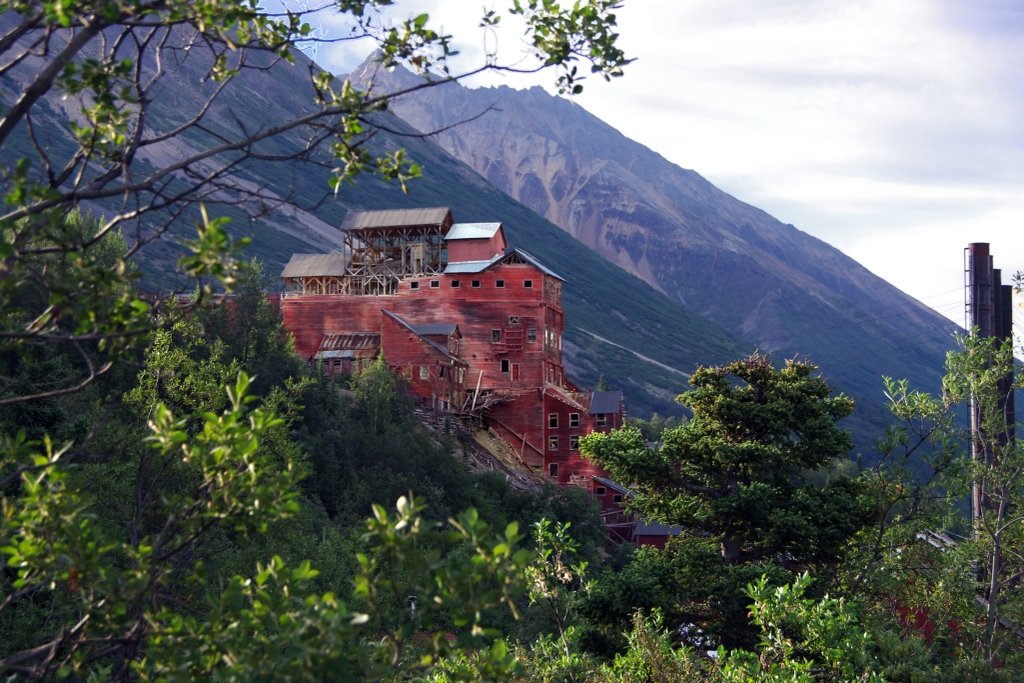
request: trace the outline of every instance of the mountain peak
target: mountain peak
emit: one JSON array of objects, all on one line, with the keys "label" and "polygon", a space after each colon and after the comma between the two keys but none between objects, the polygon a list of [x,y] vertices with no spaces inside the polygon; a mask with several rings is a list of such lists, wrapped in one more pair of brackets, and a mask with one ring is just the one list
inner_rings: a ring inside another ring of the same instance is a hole
[{"label": "mountain peak", "polygon": [[[695,172],[678,167],[654,151],[631,140],[578,105],[536,87],[526,91],[503,88],[429,88],[396,99],[391,110],[418,129],[442,131],[432,138],[447,152],[467,164],[508,195],[520,201],[598,253],[675,300],[679,306],[706,317],[753,345],[781,357],[810,356],[835,384],[855,396],[877,418],[885,412],[879,402],[881,375],[906,377],[936,383],[953,326],[949,321],[897,290],[831,246],[722,191]],[[410,83],[407,71],[389,83]],[[897,309],[900,315],[880,314]]]}]

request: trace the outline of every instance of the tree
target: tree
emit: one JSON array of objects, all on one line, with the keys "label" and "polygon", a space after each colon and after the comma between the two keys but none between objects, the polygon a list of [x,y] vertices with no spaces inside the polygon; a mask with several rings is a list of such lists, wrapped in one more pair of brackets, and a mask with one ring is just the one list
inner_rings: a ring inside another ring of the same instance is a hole
[{"label": "tree", "polygon": [[[161,244],[164,238],[186,239],[179,224],[195,222],[198,228],[178,263],[182,287],[212,279],[229,288],[236,276],[231,257],[235,244],[224,227],[227,215],[254,220],[289,203],[315,207],[360,172],[374,172],[403,184],[420,170],[400,149],[372,149],[371,140],[387,126],[377,117],[393,96],[360,91],[350,81],[340,82],[300,56],[298,49],[314,41],[308,21],[318,12],[337,12],[353,29],[339,40],[364,41],[386,68],[401,63],[434,77],[415,88],[427,88],[466,76],[448,69],[452,37],[433,29],[425,13],[394,24],[380,21],[378,11],[392,0],[342,0],[310,10],[265,12],[256,1],[116,0],[112,1],[5,0],[0,6],[0,71],[5,85],[0,94],[0,153],[5,171],[0,175],[0,253],[6,275],[0,281],[0,308],[8,309],[32,281],[46,305],[23,319],[6,318],[0,329],[0,352],[19,354],[32,346],[63,346],[81,350],[82,366],[56,386],[29,387],[4,401],[74,391],[103,373],[149,329],[148,304],[131,290],[131,263],[141,250],[163,249],[163,264],[172,271],[174,259]],[[515,0],[509,12],[522,18],[537,60],[528,70],[555,68],[562,91],[579,92],[578,61],[607,78],[618,75],[628,60],[615,45],[615,0],[587,0],[565,8],[548,0]],[[245,179],[253,164],[289,164],[297,161],[331,168],[332,183],[299,200],[306,188],[263,188]],[[257,107],[234,106],[251,95],[254,75],[282,74],[305,107],[268,101]],[[89,231],[68,230],[67,212],[84,206],[99,207],[104,217]],[[128,241],[110,264],[95,257],[106,237],[120,230]],[[39,265],[50,258],[70,264],[76,279],[67,283]],[[190,83],[191,101],[166,101],[178,78]],[[484,64],[468,72],[508,69],[489,54]],[[481,25],[495,31],[501,17],[490,10]]]},{"label": "tree", "polygon": [[[827,569],[838,564],[849,538],[866,522],[857,481],[841,474],[822,477],[836,459],[844,457],[853,445],[849,435],[836,424],[853,410],[852,400],[835,395],[810,363],[790,361],[778,370],[767,356],[756,354],[721,367],[699,367],[691,377],[692,388],[677,399],[692,411],[691,420],[664,432],[659,443],[651,449],[639,429],[629,426],[607,434],[592,434],[581,440],[581,451],[630,488],[633,494],[626,506],[639,516],[682,528],[663,553],[637,552],[621,577],[655,574],[670,578],[666,590],[642,590],[635,607],[656,608],[680,627],[692,645],[753,646],[757,635],[751,624],[744,625],[748,608],[744,587],[766,573],[774,584],[785,580],[788,570],[815,566]],[[622,630],[632,613],[621,597],[633,594],[627,580],[610,575],[605,586],[593,592],[593,605],[583,608],[605,635]]]},{"label": "tree", "polygon": [[[360,558],[362,612],[351,611],[332,594],[307,590],[315,569],[274,558],[262,562],[255,575],[206,584],[217,552],[249,544],[271,525],[298,512],[301,464],[287,430],[288,399],[266,386],[261,407],[252,406],[249,376],[231,364],[252,362],[266,318],[227,345],[196,356],[174,346],[195,333],[168,312],[200,306],[215,289],[231,290],[242,276],[235,256],[246,240],[234,240],[226,228],[228,217],[256,220],[287,202],[314,207],[362,171],[405,183],[420,170],[400,149],[374,147],[389,98],[340,82],[299,57],[296,48],[309,39],[308,12],[265,13],[256,1],[21,0],[0,3],[0,196],[0,311],[0,404],[52,405],[50,400],[78,392],[135,355],[152,337],[154,352],[130,401],[149,422],[144,450],[137,425],[124,428],[125,442],[57,443],[47,434],[0,434],[0,548],[6,565],[0,575],[0,629],[25,641],[0,638],[0,673],[25,677],[227,679],[324,676],[347,670],[360,681],[426,670],[448,651],[440,629],[459,627],[460,647],[484,647],[493,610],[513,603],[526,554],[515,549],[517,529],[491,536],[475,513],[451,518],[451,541],[461,552],[429,554],[422,546],[419,507],[406,498],[394,520],[379,506],[367,534],[368,551]],[[585,0],[566,8],[547,0],[516,0],[509,12],[522,17],[540,68],[555,68],[563,91],[579,92],[578,61],[607,78],[618,74],[627,60],[614,44],[614,0]],[[382,66],[403,63],[435,75],[425,88],[466,76],[448,70],[452,38],[431,28],[426,14],[385,26],[375,12],[391,0],[341,0],[315,11],[338,11],[355,27],[350,38],[378,47]],[[176,298],[160,302],[135,292],[135,260],[146,249],[199,295],[183,306]],[[273,193],[244,180],[255,164],[326,166],[333,180],[310,195],[285,183]],[[298,110],[274,101],[255,108],[236,107],[257,76],[282,70],[309,105]],[[394,621],[396,598],[423,596],[417,618]],[[188,80],[194,100],[167,102],[174,79]],[[41,373],[35,363],[58,350],[61,373]],[[488,649],[490,672],[508,669],[507,651]],[[411,655],[411,633],[429,631],[430,645]],[[500,17],[487,11],[482,22],[493,31]],[[80,219],[83,207],[100,212],[96,221]],[[505,68],[488,55],[480,70]],[[130,510],[125,520],[104,512]],[[180,226],[197,226],[190,240]]]},{"label": "tree", "polygon": [[862,524],[854,481],[840,476],[821,486],[807,483],[808,474],[828,466],[833,459],[845,456],[853,446],[849,434],[835,424],[854,409],[852,401],[843,396],[832,397],[830,388],[810,363],[790,361],[777,371],[766,356],[754,355],[722,367],[699,367],[690,378],[693,388],[677,399],[693,411],[692,420],[663,434],[663,444],[649,450],[639,431],[628,427],[610,434],[596,434],[583,438],[580,449],[620,481],[629,483],[634,493],[629,506],[642,515],[707,535],[719,541],[723,559],[732,564],[781,557],[795,563],[837,560],[845,540]]},{"label": "tree", "polygon": [[970,477],[979,500],[973,520],[976,548],[977,573],[983,579],[979,592],[985,606],[984,628],[981,637],[984,659],[990,667],[996,667],[1006,655],[1006,649],[1016,649],[1008,643],[1007,625],[1024,624],[1024,603],[1017,594],[1021,573],[1024,569],[1024,523],[1019,513],[1024,497],[1024,449],[1015,438],[1014,416],[1007,410],[1008,392],[1015,392],[1024,386],[1020,381],[1007,382],[1013,375],[1014,360],[1012,339],[1001,341],[973,336],[962,340],[962,349],[948,354],[944,390],[948,401],[971,401],[980,418],[970,436],[974,446],[972,452],[986,455],[969,462]]}]

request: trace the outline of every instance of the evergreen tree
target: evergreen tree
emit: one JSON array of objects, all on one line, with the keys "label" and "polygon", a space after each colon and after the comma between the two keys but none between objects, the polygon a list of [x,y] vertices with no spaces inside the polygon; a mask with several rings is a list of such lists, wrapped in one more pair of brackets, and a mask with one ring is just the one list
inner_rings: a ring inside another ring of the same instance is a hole
[{"label": "evergreen tree", "polygon": [[677,399],[693,411],[692,420],[663,434],[663,443],[651,451],[638,430],[628,427],[611,434],[594,434],[582,439],[582,451],[635,491],[629,506],[644,516],[717,538],[724,560],[731,564],[783,557],[794,563],[833,561],[841,554],[843,543],[863,522],[854,481],[840,476],[822,486],[807,483],[807,474],[828,467],[833,459],[846,456],[853,446],[849,433],[835,424],[854,409],[852,401],[842,395],[833,397],[829,386],[809,363],[790,361],[777,371],[767,356],[755,355],[722,367],[701,367],[691,378],[692,389]]},{"label": "evergreen tree", "polygon": [[[853,410],[852,400],[834,395],[813,364],[789,360],[780,370],[773,367],[768,357],[756,354],[723,367],[699,367],[691,377],[692,388],[677,399],[693,412],[690,421],[664,432],[660,443],[650,449],[640,430],[629,426],[608,434],[592,434],[581,440],[581,451],[609,471],[615,479],[628,485],[634,494],[627,506],[641,517],[680,527],[681,532],[664,553],[638,553],[622,573],[602,577],[604,585],[592,592],[587,612],[604,641],[627,628],[632,612],[621,596],[632,595],[641,601],[635,606],[654,608],[685,626],[692,643],[712,642],[751,647],[757,634],[746,622],[748,600],[744,588],[766,573],[774,584],[785,581],[788,569],[835,565],[841,558],[848,540],[866,521],[857,481],[847,476],[833,476],[823,483],[808,480],[852,449],[851,437],[836,424]],[[666,586],[638,592],[629,588],[629,576],[653,572],[667,579]]]}]

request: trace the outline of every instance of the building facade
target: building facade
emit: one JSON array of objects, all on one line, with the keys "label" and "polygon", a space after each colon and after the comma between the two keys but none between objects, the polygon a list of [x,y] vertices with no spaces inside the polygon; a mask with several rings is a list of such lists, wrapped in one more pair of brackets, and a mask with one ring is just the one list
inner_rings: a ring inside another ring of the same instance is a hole
[{"label": "building facade", "polygon": [[380,354],[405,381],[420,404],[431,409],[481,421],[510,445],[522,462],[558,484],[576,484],[594,491],[594,477],[605,473],[579,456],[579,437],[594,431],[606,431],[622,425],[624,409],[621,393],[583,391],[566,377],[563,359],[564,312],[562,308],[563,279],[526,251],[509,246],[501,223],[454,223],[449,208],[421,209],[349,212],[342,226],[345,249],[335,254],[294,254],[281,275],[285,286],[280,302],[284,323],[294,337],[297,353],[330,373],[351,373]]}]

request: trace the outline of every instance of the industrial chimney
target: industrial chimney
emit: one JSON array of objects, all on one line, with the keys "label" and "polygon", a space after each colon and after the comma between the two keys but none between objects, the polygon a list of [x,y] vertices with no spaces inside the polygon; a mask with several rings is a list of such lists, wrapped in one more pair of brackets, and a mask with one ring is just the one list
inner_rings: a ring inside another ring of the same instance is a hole
[{"label": "industrial chimney", "polygon": [[[988,243],[970,243],[965,251],[966,325],[971,334],[983,339],[991,338],[1001,342],[1012,338],[1012,286],[1001,284],[1001,270],[993,268],[993,260]],[[981,408],[972,397],[971,415],[972,455],[976,461],[992,464],[991,439],[982,437],[982,421]],[[1013,371],[1011,367],[1008,375],[1000,380],[999,387],[1007,430],[997,437],[1004,443],[1014,440],[1015,407],[1013,387]],[[975,521],[979,519],[988,503],[986,494],[980,482],[975,482],[972,493],[972,514]]]}]

